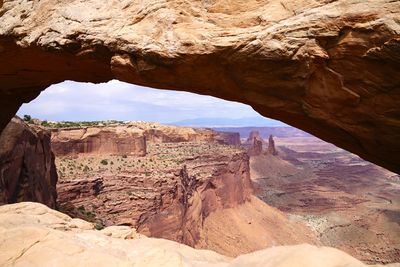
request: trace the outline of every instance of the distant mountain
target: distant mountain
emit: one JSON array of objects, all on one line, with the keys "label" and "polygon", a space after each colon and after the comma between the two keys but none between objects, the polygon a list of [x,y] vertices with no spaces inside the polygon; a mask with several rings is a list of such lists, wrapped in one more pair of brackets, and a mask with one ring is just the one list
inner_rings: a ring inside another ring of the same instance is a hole
[{"label": "distant mountain", "polygon": [[247,126],[270,127],[284,127],[288,125],[276,120],[265,118],[260,116],[258,117],[250,117],[234,119],[224,118],[201,118],[189,119],[176,122],[168,123],[169,124],[180,126],[203,127],[240,127]]},{"label": "distant mountain", "polygon": [[276,137],[308,137],[312,136],[312,135],[305,132],[296,128],[289,126],[281,126],[279,127],[212,127],[214,130],[224,132],[237,132],[239,133],[241,138],[247,138],[249,135],[251,131],[258,131],[260,134],[262,138],[266,139],[271,135],[275,136]]}]

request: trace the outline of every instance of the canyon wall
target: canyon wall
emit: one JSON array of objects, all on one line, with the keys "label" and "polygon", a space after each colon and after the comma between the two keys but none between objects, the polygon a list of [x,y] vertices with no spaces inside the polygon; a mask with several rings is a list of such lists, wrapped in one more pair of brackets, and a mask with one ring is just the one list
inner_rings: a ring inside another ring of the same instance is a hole
[{"label": "canyon wall", "polygon": [[56,201],[57,195],[56,191],[57,175],[56,168],[54,162],[54,156],[51,150],[50,143],[50,133],[40,127],[28,125],[15,116],[9,123],[0,135],[0,204],[4,204],[25,201],[33,201],[42,203],[52,208],[56,208]]},{"label": "canyon wall", "polygon": [[56,156],[66,155],[87,154],[121,154],[140,156],[144,156],[146,153],[146,139],[143,131],[136,128],[120,126],[122,127],[93,127],[73,129],[56,129],[52,131],[51,142],[52,148]]},{"label": "canyon wall", "polygon": [[216,131],[215,134],[214,138],[217,142],[221,144],[238,146],[241,145],[240,134],[236,132],[222,132]]},{"label": "canyon wall", "polygon": [[[92,212],[107,225],[129,225],[137,227],[139,232],[152,236],[166,238],[194,246],[199,239],[202,228],[202,221],[209,213],[219,209],[234,207],[249,200],[252,190],[249,174],[248,157],[242,150],[230,151],[219,145],[220,151],[214,149],[205,143],[169,143],[159,145],[156,151],[151,147],[147,156],[139,159],[141,165],[136,165],[128,170],[121,170],[116,173],[100,172],[91,171],[86,179],[87,173],[67,175],[69,177],[61,177],[58,186],[59,201],[61,205],[72,204],[77,208],[82,206],[87,211]],[[172,160],[180,160],[175,166],[162,166],[166,163],[162,159],[164,154],[168,154]],[[195,152],[187,156],[181,156],[185,151],[189,151],[202,147],[202,152]],[[127,160],[128,164],[132,164],[133,158],[128,156]],[[77,160],[77,164],[85,162],[82,157]],[[117,160],[113,159],[114,165],[117,165]]]},{"label": "canyon wall", "polygon": [[228,145],[240,145],[240,136],[238,133],[218,132],[208,129],[199,129],[188,127],[169,126],[156,123],[138,122],[133,122],[126,125],[114,126],[103,126],[76,128],[68,128],[52,129],[52,135],[51,139],[53,152],[58,156],[85,154],[111,154],[144,156],[146,153],[146,143],[168,143],[191,142],[215,142]]},{"label": "canyon wall", "polygon": [[[228,156],[218,156],[218,158],[210,158],[203,160],[203,164],[209,168],[215,170],[205,179],[199,179],[186,166],[179,172],[180,184],[174,191],[174,196],[170,201],[169,205],[159,207],[155,212],[151,212],[143,215],[138,225],[138,231],[149,236],[157,237],[161,237],[180,242],[194,247],[200,240],[202,236],[204,219],[211,213],[215,211],[238,206],[249,200],[252,193],[252,187],[249,174],[248,158],[245,152]],[[198,171],[198,167],[193,168]]]}]

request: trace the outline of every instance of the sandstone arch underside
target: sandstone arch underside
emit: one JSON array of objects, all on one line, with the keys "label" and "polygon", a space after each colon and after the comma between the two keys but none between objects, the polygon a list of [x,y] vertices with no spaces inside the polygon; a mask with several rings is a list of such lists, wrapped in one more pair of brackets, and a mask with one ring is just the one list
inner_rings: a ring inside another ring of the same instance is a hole
[{"label": "sandstone arch underside", "polygon": [[262,115],[281,120],[355,153],[366,159],[399,173],[400,167],[400,2],[388,0],[304,0],[300,1],[254,0],[245,1],[233,0],[188,1],[182,0],[103,1],[99,0],[1,0],[0,8],[0,129],[3,129],[22,103],[32,100],[49,85],[66,80],[102,82],[115,78],[127,82],[159,88],[183,90],[220,97],[249,104]]}]

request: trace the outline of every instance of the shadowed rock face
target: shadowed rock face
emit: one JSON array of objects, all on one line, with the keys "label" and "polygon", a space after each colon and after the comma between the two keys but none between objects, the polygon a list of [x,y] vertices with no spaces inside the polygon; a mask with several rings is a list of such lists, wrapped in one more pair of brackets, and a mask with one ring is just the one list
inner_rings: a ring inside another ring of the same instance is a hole
[{"label": "shadowed rock face", "polygon": [[37,127],[31,127],[27,125],[20,119],[15,116],[3,131],[0,136],[0,204],[14,203],[24,201],[33,201],[42,203],[52,208],[55,208],[57,195],[56,190],[57,174],[54,162],[54,156],[51,150],[50,143],[50,133]]},{"label": "shadowed rock face", "polygon": [[400,116],[398,109],[400,102],[400,56],[400,28],[396,20],[400,15],[400,2],[388,0],[340,0],[264,1],[172,1],[148,0],[136,2],[110,2],[95,0],[50,0],[34,1],[12,0],[0,4],[0,107],[0,129],[4,127],[22,103],[32,100],[50,84],[67,80],[101,82],[116,78],[123,81],[159,88],[185,90],[247,103],[263,115],[280,120],[302,129],[396,172],[400,172]]}]

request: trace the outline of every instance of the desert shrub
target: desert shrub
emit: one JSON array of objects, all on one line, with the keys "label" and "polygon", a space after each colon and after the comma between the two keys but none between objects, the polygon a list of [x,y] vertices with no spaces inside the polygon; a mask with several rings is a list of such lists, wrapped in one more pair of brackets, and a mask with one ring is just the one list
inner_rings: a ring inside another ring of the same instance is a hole
[{"label": "desert shrub", "polygon": [[24,115],[23,118],[24,121],[29,122],[30,122],[32,118],[31,117],[30,115]]},{"label": "desert shrub", "polygon": [[108,160],[107,159],[103,159],[103,161],[102,159],[100,163],[103,165],[108,165]]},{"label": "desert shrub", "polygon": [[125,154],[121,156],[123,157],[121,158],[127,158],[127,155]]},{"label": "desert shrub", "polygon": [[97,230],[101,230],[105,228],[103,227],[105,227],[103,223],[96,223],[95,226],[96,231]]}]

